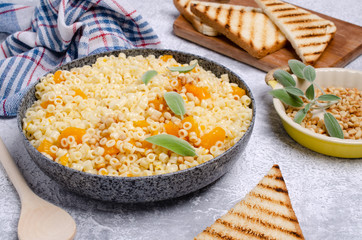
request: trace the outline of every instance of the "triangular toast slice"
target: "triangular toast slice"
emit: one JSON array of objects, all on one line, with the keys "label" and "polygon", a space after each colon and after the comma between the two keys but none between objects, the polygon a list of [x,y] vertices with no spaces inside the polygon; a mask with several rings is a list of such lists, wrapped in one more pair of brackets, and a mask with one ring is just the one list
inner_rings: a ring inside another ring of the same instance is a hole
[{"label": "triangular toast slice", "polygon": [[258,184],[255,188],[250,191],[242,201],[238,203],[224,215],[218,219],[209,227],[194,238],[194,240],[216,240],[225,239],[229,240],[246,239],[281,239],[286,240],[293,239],[304,239],[303,235],[296,216],[292,207],[291,203],[285,183],[278,165],[274,165],[264,178]]},{"label": "triangular toast slice", "polygon": [[292,45],[298,55],[305,64],[314,65],[324,51],[336,32],[336,27],[333,22],[322,18],[310,12],[285,2],[278,0],[255,0],[256,2],[276,25],[277,25]]},{"label": "triangular toast slice", "polygon": [[268,54],[278,50],[284,46],[286,42],[286,39],[278,29],[259,8],[247,7],[239,5],[223,4],[217,3],[192,1],[191,5],[191,11],[204,22],[226,36],[228,38],[243,49],[256,58],[260,58],[265,56]]},{"label": "triangular toast slice", "polygon": [[190,22],[197,31],[205,35],[212,36],[216,36],[220,34],[216,31],[216,30],[200,21],[200,19],[193,14],[190,9],[190,6],[191,0],[173,0],[174,4],[176,8],[186,20]]}]

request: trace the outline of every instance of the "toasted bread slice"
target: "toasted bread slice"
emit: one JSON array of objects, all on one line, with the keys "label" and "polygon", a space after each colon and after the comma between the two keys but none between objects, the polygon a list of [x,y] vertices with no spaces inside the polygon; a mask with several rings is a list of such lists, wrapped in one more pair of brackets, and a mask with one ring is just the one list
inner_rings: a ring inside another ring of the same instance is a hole
[{"label": "toasted bread slice", "polygon": [[228,38],[243,49],[256,58],[260,58],[265,56],[268,54],[278,50],[284,46],[286,42],[286,39],[278,29],[261,10],[262,9],[235,5],[193,1],[191,5],[191,11],[204,22],[226,36]]},{"label": "toasted bread slice", "polygon": [[219,34],[216,30],[200,21],[200,19],[193,14],[190,9],[190,4],[191,0],[173,0],[174,4],[177,9],[186,20],[190,22],[197,31],[205,35],[211,36],[215,36],[219,35]]},{"label": "toasted bread slice", "polygon": [[224,215],[218,219],[209,227],[208,227],[193,239],[197,240],[228,239],[226,240],[241,239],[304,239],[302,232],[290,201],[287,189],[278,165],[274,165],[264,178],[258,184],[252,191],[248,193],[242,201],[238,203]]},{"label": "toasted bread slice", "polygon": [[277,0],[255,0],[256,2],[276,25],[277,25],[292,45],[298,55],[305,64],[314,65],[324,51],[336,32],[336,27],[333,22],[322,18],[310,12],[285,2]]}]

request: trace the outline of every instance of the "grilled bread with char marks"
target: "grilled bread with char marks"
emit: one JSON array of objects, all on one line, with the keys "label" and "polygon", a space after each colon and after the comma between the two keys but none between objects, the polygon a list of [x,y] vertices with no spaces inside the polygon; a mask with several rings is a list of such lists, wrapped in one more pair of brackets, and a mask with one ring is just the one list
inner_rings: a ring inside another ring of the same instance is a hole
[{"label": "grilled bread with char marks", "polygon": [[203,34],[210,36],[217,36],[219,33],[214,29],[200,21],[200,19],[193,14],[190,9],[190,4],[191,0],[173,0],[174,4],[177,9],[186,20],[190,22],[197,31]]},{"label": "grilled bread with char marks", "polygon": [[278,165],[274,165],[264,178],[258,184],[252,191],[248,193],[244,199],[238,203],[224,215],[218,219],[209,227],[208,227],[193,240],[218,240],[225,239],[229,240],[254,239],[277,239],[290,240],[304,239],[303,235],[296,216],[293,210],[285,183]]},{"label": "grilled bread with char marks", "polygon": [[298,55],[305,64],[314,65],[324,51],[336,32],[336,27],[333,22],[322,18],[305,10],[288,3],[277,0],[255,0],[256,2],[276,25],[277,25],[292,45]]},{"label": "grilled bread with char marks", "polygon": [[258,8],[248,7],[237,5],[203,2],[193,1],[191,4],[191,11],[204,22],[226,36],[228,38],[243,49],[256,58],[261,58],[270,53],[277,51],[285,45],[286,39],[283,35],[268,17]]}]

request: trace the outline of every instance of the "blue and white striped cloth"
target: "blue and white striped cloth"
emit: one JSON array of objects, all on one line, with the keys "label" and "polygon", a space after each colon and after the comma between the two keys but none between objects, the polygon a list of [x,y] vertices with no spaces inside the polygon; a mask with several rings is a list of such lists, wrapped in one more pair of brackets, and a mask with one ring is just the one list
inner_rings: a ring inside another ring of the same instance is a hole
[{"label": "blue and white striped cloth", "polygon": [[40,4],[36,7],[0,3],[0,31],[10,34],[0,46],[0,117],[10,117],[15,116],[20,101],[27,88],[41,76],[59,66],[65,63],[78,58],[102,52],[120,49],[154,46],[160,43],[158,37],[146,21],[124,0],[40,0]]}]

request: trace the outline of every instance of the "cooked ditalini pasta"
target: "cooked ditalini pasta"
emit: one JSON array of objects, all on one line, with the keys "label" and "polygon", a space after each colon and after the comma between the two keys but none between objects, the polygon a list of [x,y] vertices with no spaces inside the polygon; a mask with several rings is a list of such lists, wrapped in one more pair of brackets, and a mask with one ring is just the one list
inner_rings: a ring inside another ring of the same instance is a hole
[{"label": "cooked ditalini pasta", "polygon": [[[224,152],[238,141],[249,127],[252,117],[251,100],[237,84],[230,83],[226,74],[219,77],[197,65],[191,72],[183,73],[170,71],[168,67],[183,66],[170,55],[164,55],[157,58],[152,55],[146,57],[140,56],[127,57],[122,53],[118,56],[99,57],[93,65],[74,68],[69,71],[59,70],[42,78],[36,87],[36,96],[38,100],[27,111],[23,123],[23,130],[32,145],[47,157],[65,166],[93,174],[130,177],[145,176],[168,173],[189,168],[208,161]],[[186,141],[194,148],[197,155],[193,157],[183,157],[165,148],[146,142],[146,138],[158,134],[166,134],[173,135]],[[165,92],[176,92],[184,99],[186,112],[183,116],[177,115],[169,108],[164,97]],[[146,84],[141,80],[144,73],[152,69],[159,73]],[[190,65],[198,62],[191,60]]]}]

